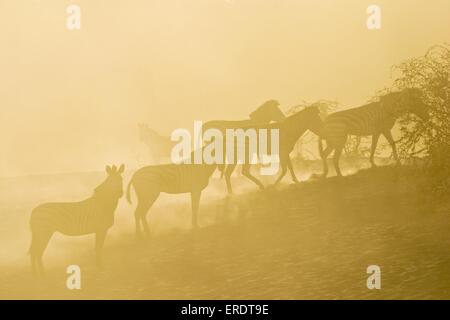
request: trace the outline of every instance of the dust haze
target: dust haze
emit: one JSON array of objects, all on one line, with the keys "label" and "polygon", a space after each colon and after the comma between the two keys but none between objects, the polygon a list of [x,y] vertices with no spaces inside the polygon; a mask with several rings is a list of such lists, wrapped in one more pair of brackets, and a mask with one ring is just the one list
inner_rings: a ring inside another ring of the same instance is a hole
[{"label": "dust haze", "polygon": [[[215,171],[201,195],[198,230],[191,227],[191,197],[187,194],[161,194],[147,215],[152,235],[144,240],[136,239],[134,213],[139,200],[133,192],[130,205],[121,197],[103,249],[104,270],[95,269],[94,236],[70,237],[56,233],[51,239],[45,253],[46,279],[34,279],[29,265],[30,213],[40,204],[48,202],[75,202],[89,198],[106,177],[105,166],[125,164],[124,190],[138,168],[157,164],[151,150],[153,141],[141,136],[143,123],[165,139],[177,128],[193,129],[194,120],[247,120],[252,112],[269,99],[277,99],[281,111],[288,117],[298,111],[296,107],[317,107],[316,101],[334,106],[328,114],[368,104],[386,88],[403,89],[395,80],[402,78],[393,67],[422,56],[437,44],[444,46],[443,59],[448,62],[450,31],[448,24],[449,0],[435,0],[431,3],[418,0],[376,1],[382,9],[382,30],[368,30],[366,25],[368,1],[349,0],[342,4],[335,1],[217,0],[198,0],[76,1],[81,9],[81,30],[66,29],[66,7],[74,2],[64,0],[36,1],[14,0],[0,3],[0,35],[3,40],[0,52],[0,237],[0,298],[53,299],[298,299],[449,298],[450,203],[447,193],[435,190],[448,190],[448,166],[434,159],[448,159],[448,134],[438,143],[417,119],[397,124],[393,130],[403,165],[396,167],[388,141],[382,137],[375,158],[376,168],[369,163],[370,138],[361,145],[346,145],[341,160],[342,178],[330,164],[329,178],[318,177],[323,173],[323,162],[317,148],[318,137],[309,131],[289,154],[299,183],[292,183],[289,172],[278,186],[273,186],[277,176],[258,177],[266,189],[260,190],[238,170],[232,174],[233,195],[228,195],[222,172]],[[432,105],[439,97],[439,108],[432,107],[430,124],[448,111],[448,79],[436,73],[436,79],[444,78],[442,88],[430,83],[421,88]],[[383,290],[367,290],[365,269],[371,264],[380,264],[383,274]],[[70,263],[82,266],[83,291],[66,289],[66,268]],[[421,143],[431,152],[416,155],[403,128],[424,134]],[[167,154],[160,161],[168,163]]]}]

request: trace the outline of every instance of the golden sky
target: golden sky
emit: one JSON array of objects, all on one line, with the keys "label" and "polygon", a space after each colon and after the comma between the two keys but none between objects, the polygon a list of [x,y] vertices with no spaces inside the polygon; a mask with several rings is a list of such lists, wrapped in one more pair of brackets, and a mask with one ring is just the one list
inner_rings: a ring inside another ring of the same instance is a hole
[{"label": "golden sky", "polygon": [[[432,45],[450,41],[449,21],[450,1],[446,0],[344,0],[136,0],[130,1],[108,0],[0,0],[0,140],[2,148],[0,160],[0,176],[75,171],[100,170],[108,163],[125,162],[130,168],[137,165],[136,158],[143,147],[139,142],[137,123],[144,122],[167,136],[177,127],[192,128],[194,120],[228,119],[242,119],[265,100],[278,98],[284,110],[304,100],[330,99],[339,101],[344,108],[364,104],[376,91],[390,84],[392,65],[422,54]],[[375,31],[366,29],[366,8],[371,4],[378,4],[382,11],[382,30]],[[67,6],[72,3],[81,6],[81,30],[70,31],[66,28]]]}]

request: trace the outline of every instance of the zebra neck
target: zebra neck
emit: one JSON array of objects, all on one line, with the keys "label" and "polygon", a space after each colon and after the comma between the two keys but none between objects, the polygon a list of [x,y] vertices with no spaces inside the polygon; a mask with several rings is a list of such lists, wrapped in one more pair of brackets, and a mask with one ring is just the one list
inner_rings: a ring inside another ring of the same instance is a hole
[{"label": "zebra neck", "polygon": [[300,124],[296,125],[292,124],[291,125],[284,128],[285,134],[287,136],[290,138],[297,140],[307,129],[305,125],[304,124]]},{"label": "zebra neck", "polygon": [[403,110],[396,105],[389,104],[385,105],[383,103],[382,107],[387,116],[395,119],[399,118],[404,112],[404,110]]}]

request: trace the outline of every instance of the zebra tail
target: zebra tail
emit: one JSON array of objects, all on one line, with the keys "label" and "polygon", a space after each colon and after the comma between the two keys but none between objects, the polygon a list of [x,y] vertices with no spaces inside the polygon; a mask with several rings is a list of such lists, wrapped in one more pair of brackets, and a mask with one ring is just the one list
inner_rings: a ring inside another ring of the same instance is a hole
[{"label": "zebra tail", "polygon": [[131,187],[133,183],[133,179],[131,179],[127,187],[126,198],[128,203],[131,204],[132,204],[130,190],[131,192]]}]

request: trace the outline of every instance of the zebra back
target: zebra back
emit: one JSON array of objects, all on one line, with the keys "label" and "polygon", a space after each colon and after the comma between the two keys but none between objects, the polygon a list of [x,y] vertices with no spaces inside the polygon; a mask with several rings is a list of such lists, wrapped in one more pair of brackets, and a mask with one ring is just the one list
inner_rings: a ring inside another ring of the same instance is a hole
[{"label": "zebra back", "polygon": [[32,212],[30,220],[30,225],[33,232],[53,232],[57,231],[67,235],[80,235],[92,233],[102,229],[108,229],[114,224],[114,213],[117,207],[119,200],[123,193],[122,186],[122,179],[121,175],[125,169],[123,165],[117,170],[116,166],[111,167],[107,167],[108,176],[105,181],[96,188],[93,195],[89,198],[83,201],[77,202],[55,203],[46,203],[38,206]]}]

